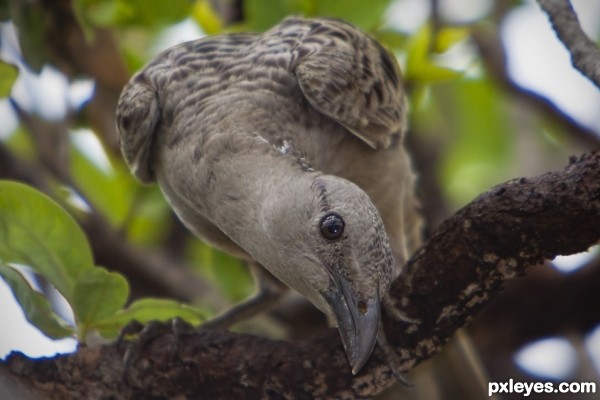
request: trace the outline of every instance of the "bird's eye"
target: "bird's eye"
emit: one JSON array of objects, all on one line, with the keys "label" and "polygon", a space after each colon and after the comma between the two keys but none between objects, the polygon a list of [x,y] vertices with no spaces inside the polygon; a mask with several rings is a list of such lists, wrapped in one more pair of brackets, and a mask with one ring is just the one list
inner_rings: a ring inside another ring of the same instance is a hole
[{"label": "bird's eye", "polygon": [[320,231],[324,238],[331,240],[336,240],[340,238],[344,232],[344,228],[345,224],[343,219],[337,214],[333,213],[329,213],[322,217],[319,224]]}]

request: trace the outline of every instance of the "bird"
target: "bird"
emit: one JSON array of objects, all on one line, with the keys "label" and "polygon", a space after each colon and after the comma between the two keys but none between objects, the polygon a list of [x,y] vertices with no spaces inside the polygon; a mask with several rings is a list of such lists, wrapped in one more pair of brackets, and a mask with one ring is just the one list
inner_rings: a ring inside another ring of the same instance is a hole
[{"label": "bird", "polygon": [[[157,183],[176,215],[191,232],[207,243],[249,263],[278,284],[296,290],[330,318],[337,327],[353,374],[357,374],[368,360],[380,336],[382,309],[392,281],[400,274],[409,254],[420,244],[420,220],[415,192],[415,176],[404,140],[407,128],[407,99],[397,59],[375,39],[349,23],[337,19],[289,17],[264,33],[233,33],[210,36],[177,45],[163,51],[132,76],[120,95],[116,112],[118,139],[124,157],[133,174],[144,184]],[[236,306],[228,313],[229,321],[264,308],[263,300],[269,296],[257,296],[253,302]]]}]

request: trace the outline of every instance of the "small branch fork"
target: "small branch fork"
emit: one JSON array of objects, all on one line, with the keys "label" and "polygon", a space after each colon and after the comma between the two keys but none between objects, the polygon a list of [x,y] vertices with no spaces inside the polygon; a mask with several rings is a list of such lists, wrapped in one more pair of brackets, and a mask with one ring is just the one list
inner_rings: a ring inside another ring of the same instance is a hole
[{"label": "small branch fork", "polygon": [[600,50],[596,44],[588,38],[582,29],[576,14],[569,0],[537,0],[541,7],[547,14],[554,30],[560,40],[565,46],[570,53],[573,66],[600,88]]}]

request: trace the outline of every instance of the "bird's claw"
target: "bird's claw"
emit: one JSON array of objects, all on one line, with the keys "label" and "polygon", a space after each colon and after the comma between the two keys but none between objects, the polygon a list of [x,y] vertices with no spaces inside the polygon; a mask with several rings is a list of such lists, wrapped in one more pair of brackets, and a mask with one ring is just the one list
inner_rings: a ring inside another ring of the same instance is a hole
[{"label": "bird's claw", "polygon": [[[175,346],[172,350],[172,354],[176,354],[180,343],[180,338],[183,333],[189,332],[194,330],[192,325],[180,318],[177,317],[167,321],[152,321],[145,325],[142,324],[137,321],[132,321],[125,326],[121,332],[117,340],[117,345],[120,346],[126,345],[126,349],[123,358],[123,365],[122,378],[125,382],[129,382],[129,373],[132,366],[141,356],[147,345],[155,339],[166,334],[172,334],[175,338],[174,342]],[[137,336],[132,341],[131,336]]]},{"label": "bird's claw", "polygon": [[378,338],[377,342],[379,346],[377,346],[382,353],[385,363],[390,369],[396,381],[406,387],[413,387],[414,385],[408,381],[400,371],[399,368],[400,364],[400,360],[398,356],[393,348],[388,342],[383,328],[383,324],[380,323]]}]

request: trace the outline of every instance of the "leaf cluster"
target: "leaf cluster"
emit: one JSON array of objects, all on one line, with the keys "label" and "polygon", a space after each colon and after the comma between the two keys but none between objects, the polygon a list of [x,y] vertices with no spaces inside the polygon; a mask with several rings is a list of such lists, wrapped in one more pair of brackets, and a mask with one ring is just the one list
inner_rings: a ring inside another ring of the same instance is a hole
[{"label": "leaf cluster", "polygon": [[[0,181],[0,274],[9,285],[29,321],[49,337],[55,339],[75,336],[83,343],[93,330],[106,338],[115,338],[123,327],[134,320],[144,323],[153,320],[163,321],[178,317],[197,325],[205,319],[203,313],[196,308],[170,300],[150,298],[139,299],[125,308],[129,293],[129,286],[124,276],[94,265],[91,249],[85,235],[75,220],[61,207],[46,195],[28,186],[13,181]],[[71,307],[74,317],[74,326],[55,312],[47,298],[33,288],[30,277],[35,274],[42,276],[57,289]]]}]

